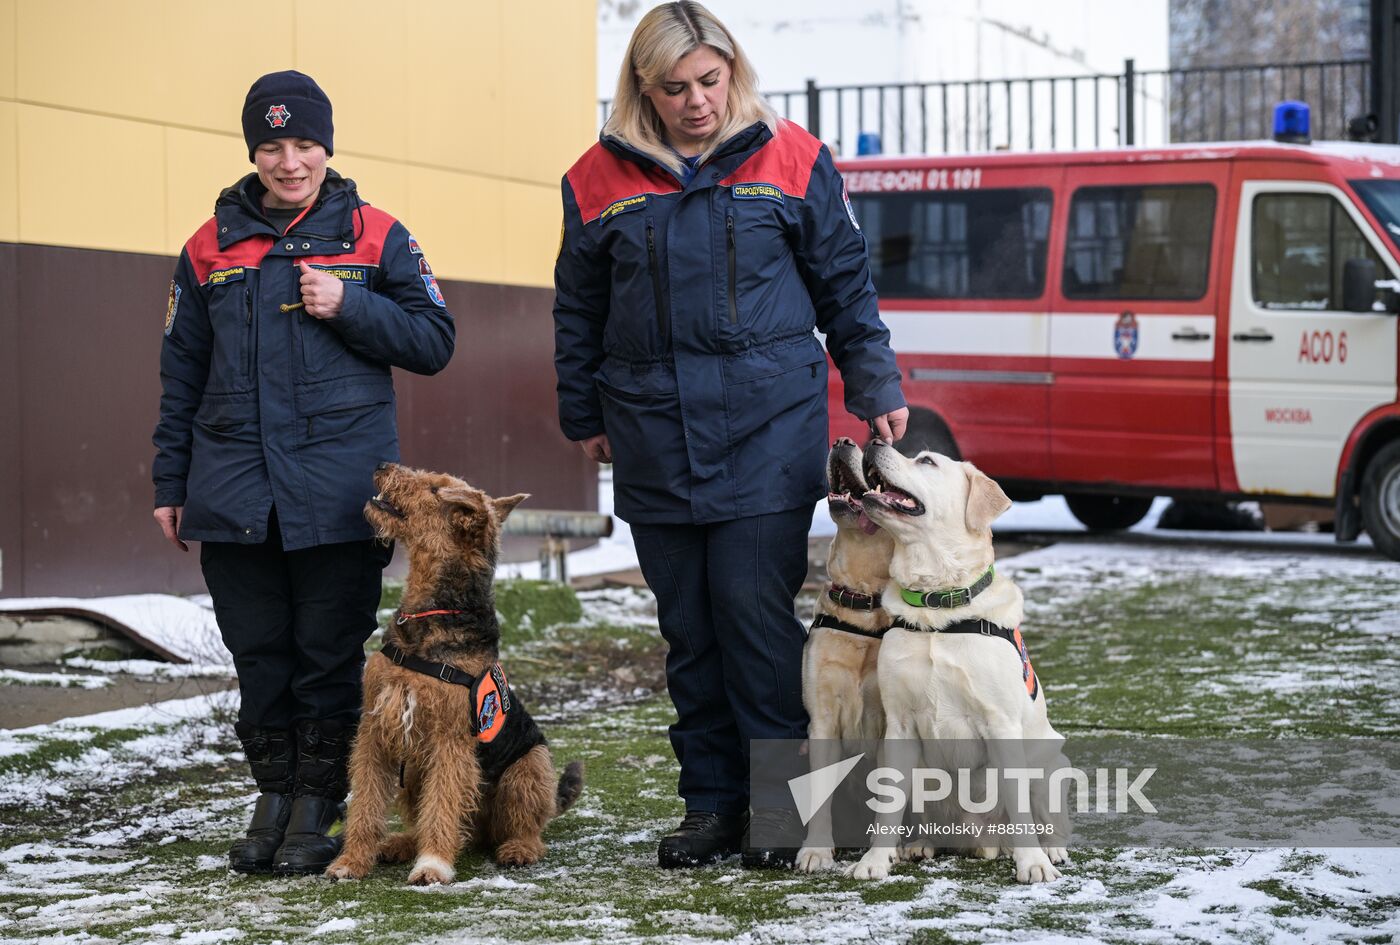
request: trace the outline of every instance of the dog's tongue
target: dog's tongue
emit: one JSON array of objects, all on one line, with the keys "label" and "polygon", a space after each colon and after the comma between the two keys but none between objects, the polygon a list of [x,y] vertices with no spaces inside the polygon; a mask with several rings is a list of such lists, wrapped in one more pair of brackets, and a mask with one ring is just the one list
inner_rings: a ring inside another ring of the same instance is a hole
[{"label": "dog's tongue", "polygon": [[859,527],[867,534],[873,534],[879,530],[879,526],[869,518],[867,514],[862,510],[859,515],[858,522]]}]

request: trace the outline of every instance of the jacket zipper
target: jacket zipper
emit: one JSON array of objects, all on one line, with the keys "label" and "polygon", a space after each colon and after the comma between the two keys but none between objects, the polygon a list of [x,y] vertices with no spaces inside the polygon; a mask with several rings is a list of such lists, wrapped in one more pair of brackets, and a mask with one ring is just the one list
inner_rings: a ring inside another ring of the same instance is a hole
[{"label": "jacket zipper", "polygon": [[669,341],[669,314],[661,284],[660,274],[655,245],[655,229],[652,219],[648,217],[646,229],[650,272],[652,279],[654,298],[662,341],[663,349]]},{"label": "jacket zipper", "polygon": [[730,325],[738,324],[737,300],[736,295],[736,252],[735,227],[732,212],[726,211],[728,295],[728,314]]},{"label": "jacket zipper", "polygon": [[243,337],[243,370],[245,378],[251,378],[252,374],[250,363],[251,359],[253,315],[253,303],[250,289],[245,285],[245,307],[246,311],[245,330]]}]

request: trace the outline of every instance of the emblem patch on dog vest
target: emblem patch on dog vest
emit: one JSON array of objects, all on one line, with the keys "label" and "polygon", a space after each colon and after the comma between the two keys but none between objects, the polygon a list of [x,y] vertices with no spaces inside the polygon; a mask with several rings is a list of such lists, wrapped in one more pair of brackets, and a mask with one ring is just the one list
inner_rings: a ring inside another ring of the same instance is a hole
[{"label": "emblem patch on dog vest", "polygon": [[1030,698],[1034,700],[1038,692],[1038,678],[1029,659],[1028,652],[1019,628],[1015,628],[1014,633],[1014,642],[1017,648],[1022,664],[1023,680]]},{"label": "emblem patch on dog vest", "polygon": [[164,335],[169,336],[172,332],[176,317],[182,290],[176,281],[172,280],[170,285],[167,309],[164,324]]},{"label": "emblem patch on dog vest", "polygon": [[500,664],[495,664],[476,681],[471,690],[471,699],[474,713],[472,728],[477,739],[483,743],[489,743],[496,738],[505,727],[510,705],[510,695],[506,678]]}]

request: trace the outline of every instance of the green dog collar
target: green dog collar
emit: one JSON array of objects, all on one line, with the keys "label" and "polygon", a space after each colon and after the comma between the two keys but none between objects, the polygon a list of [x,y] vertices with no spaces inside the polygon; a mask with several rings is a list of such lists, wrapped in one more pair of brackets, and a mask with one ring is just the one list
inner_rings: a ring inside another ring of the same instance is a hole
[{"label": "green dog collar", "polygon": [[994,576],[994,565],[989,565],[988,569],[971,586],[938,591],[921,592],[901,587],[900,592],[902,599],[911,606],[930,608],[954,608],[968,605],[973,599],[991,584]]}]

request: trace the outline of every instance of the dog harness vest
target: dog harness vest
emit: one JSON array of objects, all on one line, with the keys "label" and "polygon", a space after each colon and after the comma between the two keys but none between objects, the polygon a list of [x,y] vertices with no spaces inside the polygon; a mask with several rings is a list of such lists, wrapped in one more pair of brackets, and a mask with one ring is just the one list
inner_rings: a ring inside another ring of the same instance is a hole
[{"label": "dog harness vest", "polygon": [[828,598],[838,605],[852,610],[873,611],[880,606],[878,596],[863,594],[852,589],[834,583],[829,585],[827,592]]},{"label": "dog harness vest", "polygon": [[900,587],[900,594],[904,601],[912,606],[932,608],[953,608],[965,606],[979,594],[989,587],[994,577],[994,565],[989,565],[988,569],[970,586],[939,591],[920,592]]},{"label": "dog harness vest", "polygon": [[811,629],[824,628],[835,629],[865,637],[882,638],[888,631],[888,626],[875,630],[864,629],[845,622],[829,614],[820,613],[815,616]]},{"label": "dog harness vest", "polygon": [[1029,659],[1028,652],[1019,628],[1009,629],[983,619],[975,619],[958,621],[942,628],[931,628],[912,623],[899,617],[895,617],[891,626],[915,632],[968,634],[973,633],[1001,638],[1012,644],[1016,649],[1021,660],[1023,680],[1030,699],[1034,700],[1039,693],[1038,678]]},{"label": "dog harness vest", "polygon": [[472,711],[468,719],[469,730],[477,742],[478,758],[483,778],[492,783],[513,763],[537,745],[546,744],[545,736],[510,688],[500,663],[495,663],[477,678],[447,664],[423,660],[408,654],[391,642],[385,642],[380,652],[395,664],[453,685],[469,688]]}]

